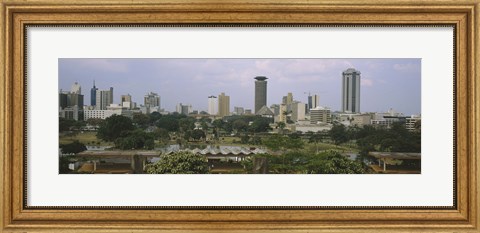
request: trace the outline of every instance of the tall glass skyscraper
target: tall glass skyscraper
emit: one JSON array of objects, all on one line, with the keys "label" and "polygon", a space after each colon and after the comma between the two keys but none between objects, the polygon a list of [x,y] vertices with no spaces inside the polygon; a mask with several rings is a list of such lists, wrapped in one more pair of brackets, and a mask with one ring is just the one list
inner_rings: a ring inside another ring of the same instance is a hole
[{"label": "tall glass skyscraper", "polygon": [[353,68],[349,68],[342,73],[343,78],[342,81],[342,112],[360,113],[360,71],[356,70]]},{"label": "tall glass skyscraper", "polygon": [[262,107],[267,105],[267,81],[264,80],[268,79],[264,76],[258,76],[253,79],[256,79],[255,84],[255,113],[257,113]]},{"label": "tall glass skyscraper", "polygon": [[93,82],[93,87],[91,89],[91,93],[90,95],[91,99],[90,104],[91,106],[95,106],[96,104],[96,93],[98,89],[97,87],[96,89],[95,82],[94,80]]}]

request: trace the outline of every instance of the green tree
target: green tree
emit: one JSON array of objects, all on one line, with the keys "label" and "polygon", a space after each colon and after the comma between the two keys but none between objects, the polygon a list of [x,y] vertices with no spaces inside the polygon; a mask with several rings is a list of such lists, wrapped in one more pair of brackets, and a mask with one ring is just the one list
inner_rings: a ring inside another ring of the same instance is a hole
[{"label": "green tree", "polygon": [[249,128],[253,133],[262,132],[266,132],[272,128],[269,125],[271,121],[270,119],[262,117],[257,117],[252,123]]},{"label": "green tree", "polygon": [[81,152],[87,150],[86,146],[82,143],[81,143],[77,140],[76,140],[72,142],[72,143],[60,145],[60,148],[64,154],[76,154]]},{"label": "green tree", "polygon": [[317,154],[318,152],[318,143],[322,142],[323,136],[321,132],[313,133],[312,131],[311,133],[307,132],[309,137],[308,141],[309,143],[313,143],[315,144],[316,152]]},{"label": "green tree", "polygon": [[239,119],[235,120],[232,124],[232,128],[238,132],[242,132],[246,131],[248,127],[248,123],[241,119]]},{"label": "green tree", "polygon": [[254,145],[261,145],[262,143],[262,141],[261,137],[257,136],[253,136],[251,140],[251,143]]},{"label": "green tree", "polygon": [[162,116],[160,113],[155,111],[156,112],[152,112],[149,117],[149,123],[152,124],[156,123]]},{"label": "green tree", "polygon": [[196,129],[191,132],[191,138],[193,138],[193,139],[198,141],[199,140],[203,138],[204,139],[206,138],[205,133],[203,130]]},{"label": "green tree", "polygon": [[286,157],[287,151],[292,150],[297,151],[302,148],[303,148],[304,143],[303,142],[300,138],[294,139],[287,136],[285,136],[276,134],[267,138],[263,143],[268,148],[274,151],[280,151],[281,153],[282,164],[283,170],[283,174],[287,173],[288,168],[287,170]]},{"label": "green tree", "polygon": [[284,132],[284,130],[286,126],[285,122],[277,122],[277,123],[276,127],[280,129],[280,133],[283,134]]},{"label": "green tree", "polygon": [[[169,131],[170,132],[174,132],[179,130],[179,118],[181,118],[174,115],[167,115],[165,116],[161,116],[156,122],[156,126],[160,128],[163,128]],[[181,116],[180,114],[179,116]]]},{"label": "green tree", "polygon": [[241,143],[244,144],[248,144],[250,139],[250,138],[247,134],[243,134],[245,135],[242,135],[240,139],[241,139]]},{"label": "green tree", "polygon": [[136,127],[134,127],[131,119],[127,117],[119,115],[114,115],[105,119],[105,120],[100,126],[97,133],[97,137],[106,141],[113,141],[120,137],[120,136],[126,132],[133,130]]},{"label": "green tree", "polygon": [[297,150],[303,148],[304,143],[303,142],[300,138],[289,138],[291,137],[276,134],[268,137],[263,142],[265,146],[274,151],[275,151]]},{"label": "green tree", "polygon": [[218,129],[223,127],[223,122],[224,124],[223,120],[219,119],[215,119],[217,120],[214,120],[212,124],[214,125],[214,127],[218,128]]},{"label": "green tree", "polygon": [[183,151],[170,154],[164,154],[160,156],[160,160],[155,163],[147,165],[146,172],[150,174],[205,174],[209,172],[208,162],[206,157],[200,155],[196,155],[190,152]]},{"label": "green tree", "polygon": [[59,117],[59,131],[61,132],[65,131],[69,131],[74,125],[75,124],[75,120]]},{"label": "green tree", "polygon": [[332,128],[329,133],[331,138],[337,146],[348,141],[348,137],[346,127],[342,124],[334,124]]},{"label": "green tree", "polygon": [[154,134],[155,138],[160,141],[164,143],[168,142],[170,140],[170,136],[168,130],[167,130],[163,128],[157,128],[156,130],[155,128]]},{"label": "green tree", "polygon": [[195,119],[191,117],[186,117],[188,118],[183,118],[179,120],[179,125],[180,131],[184,132],[192,130],[195,128]]},{"label": "green tree", "polygon": [[103,119],[97,118],[90,118],[86,121],[88,125],[96,126],[100,126],[104,121]]},{"label": "green tree", "polygon": [[315,155],[306,166],[307,173],[312,174],[362,174],[366,172],[362,163],[358,161],[354,161],[342,155],[336,151],[328,151]]},{"label": "green tree", "polygon": [[69,170],[69,165],[72,161],[72,160],[71,156],[60,156],[59,159],[59,173],[62,174],[66,174],[71,172],[70,168]]},{"label": "green tree", "polygon": [[119,137],[114,141],[116,147],[123,150],[138,149],[150,149],[148,150],[154,149],[154,137],[155,139],[154,133],[147,133],[140,129],[136,129],[138,130],[130,131],[126,132]]},{"label": "green tree", "polygon": [[150,116],[142,113],[134,113],[133,116],[132,123],[143,129],[147,128],[150,122]]}]

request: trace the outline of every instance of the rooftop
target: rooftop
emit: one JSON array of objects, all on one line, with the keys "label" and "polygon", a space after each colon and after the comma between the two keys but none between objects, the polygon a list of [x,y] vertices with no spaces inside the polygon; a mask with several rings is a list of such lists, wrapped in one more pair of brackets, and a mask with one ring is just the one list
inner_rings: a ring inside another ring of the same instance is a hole
[{"label": "rooftop", "polygon": [[253,79],[255,79],[259,81],[264,81],[269,78],[266,78],[268,77],[263,76],[257,76]]}]

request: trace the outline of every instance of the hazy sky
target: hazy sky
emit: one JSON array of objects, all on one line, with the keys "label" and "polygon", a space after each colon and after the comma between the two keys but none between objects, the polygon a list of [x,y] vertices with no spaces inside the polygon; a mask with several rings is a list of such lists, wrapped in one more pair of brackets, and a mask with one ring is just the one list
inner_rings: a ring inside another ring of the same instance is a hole
[{"label": "hazy sky", "polygon": [[148,92],[157,92],[161,97],[161,108],[174,112],[177,103],[192,104],[194,110],[207,110],[207,97],[211,95],[218,96],[222,91],[230,96],[231,112],[235,106],[254,109],[254,76],[267,76],[267,105],[282,103],[282,97],[291,91],[295,100],[306,103],[308,93],[320,95],[320,106],[330,107],[333,111],[340,110],[341,104],[342,71],[352,67],[361,72],[361,112],[384,112],[391,108],[408,115],[421,113],[421,59],[415,59],[69,59],[59,59],[59,89],[70,91],[72,83],[77,82],[81,85],[86,105],[90,105],[90,91],[94,79],[98,90],[105,90],[114,87],[114,103],[120,103],[120,95],[129,94],[137,105],[143,104],[143,97]]}]

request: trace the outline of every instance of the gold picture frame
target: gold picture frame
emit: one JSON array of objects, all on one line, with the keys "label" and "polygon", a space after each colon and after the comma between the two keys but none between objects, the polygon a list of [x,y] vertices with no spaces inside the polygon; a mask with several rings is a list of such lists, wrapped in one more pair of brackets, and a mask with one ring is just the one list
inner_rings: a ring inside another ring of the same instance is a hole
[{"label": "gold picture frame", "polygon": [[[478,122],[480,116],[479,105],[479,42],[480,0],[426,0],[415,2],[404,0],[383,1],[379,0],[353,0],[336,2],[327,0],[258,1],[224,1],[198,0],[190,1],[176,0],[158,1],[140,0],[135,2],[116,0],[76,0],[61,2],[53,0],[1,0],[1,55],[0,65],[2,81],[0,88],[0,146],[1,202],[1,217],[0,226],[3,231],[55,231],[102,232],[123,231],[127,232],[178,231],[274,231],[307,232],[341,231],[352,232],[379,230],[385,231],[479,232],[479,173],[478,146],[480,142]],[[25,64],[25,26],[38,24],[45,25],[133,25],[146,24],[311,24],[336,25],[453,25],[455,29],[455,113],[455,191],[455,208],[325,208],[271,208],[261,209],[245,207],[241,208],[120,208],[112,207],[92,208],[33,208],[26,206],[25,197],[26,182],[25,149],[26,138],[25,121]]]}]

